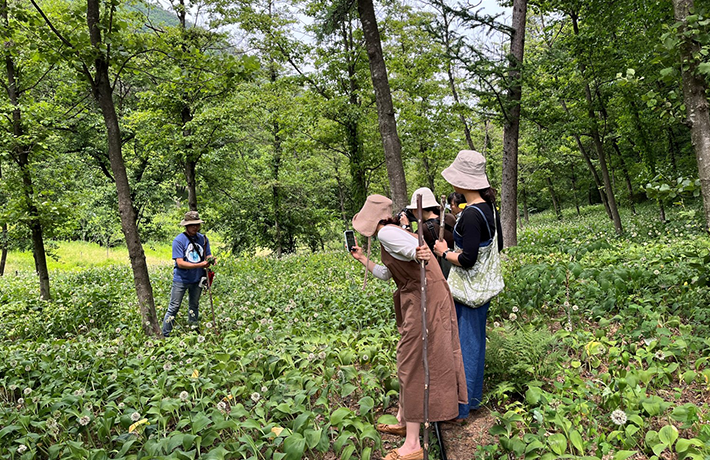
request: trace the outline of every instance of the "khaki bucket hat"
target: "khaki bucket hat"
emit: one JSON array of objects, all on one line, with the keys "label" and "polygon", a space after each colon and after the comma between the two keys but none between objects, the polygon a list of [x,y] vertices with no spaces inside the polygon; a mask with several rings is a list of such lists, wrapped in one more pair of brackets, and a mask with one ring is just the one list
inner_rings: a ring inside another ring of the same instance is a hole
[{"label": "khaki bucket hat", "polygon": [[199,218],[199,215],[197,211],[188,211],[184,216],[183,220],[181,221],[179,225],[184,226],[204,223],[204,221]]},{"label": "khaki bucket hat", "polygon": [[352,220],[352,224],[354,229],[364,236],[370,237],[374,235],[376,231],[378,223],[382,220],[392,217],[392,201],[383,195],[375,194],[367,197],[366,201],[359,213],[354,216]]},{"label": "khaki bucket hat", "polygon": [[411,200],[411,204],[405,208],[412,210],[417,209],[417,195],[422,195],[422,208],[425,209],[435,207],[439,207],[440,205],[437,201],[432,191],[427,187],[423,187],[416,190],[412,195]]},{"label": "khaki bucket hat", "polygon": [[458,154],[453,163],[441,173],[445,180],[452,185],[459,188],[469,190],[482,190],[491,186],[487,178],[485,170],[486,159],[479,152],[472,150],[461,150]]}]

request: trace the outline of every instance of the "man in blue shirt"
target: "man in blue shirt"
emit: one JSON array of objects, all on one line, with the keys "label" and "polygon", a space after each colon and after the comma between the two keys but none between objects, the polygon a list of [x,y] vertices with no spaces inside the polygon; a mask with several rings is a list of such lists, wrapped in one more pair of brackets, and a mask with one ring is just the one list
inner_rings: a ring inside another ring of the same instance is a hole
[{"label": "man in blue shirt", "polygon": [[185,226],[185,231],[177,236],[172,243],[172,257],[175,263],[172,288],[169,305],[163,321],[162,330],[163,336],[168,337],[172,331],[174,321],[186,291],[188,294],[188,323],[193,329],[197,327],[199,320],[198,306],[201,293],[200,281],[206,274],[206,268],[214,263],[208,239],[199,232],[201,225],[204,221],[200,219],[197,211],[188,211],[179,225]]}]

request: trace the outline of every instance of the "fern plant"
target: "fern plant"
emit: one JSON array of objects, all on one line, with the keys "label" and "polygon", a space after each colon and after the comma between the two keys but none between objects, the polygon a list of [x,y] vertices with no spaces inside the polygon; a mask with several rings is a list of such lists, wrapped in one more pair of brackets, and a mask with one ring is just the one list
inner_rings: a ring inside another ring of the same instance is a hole
[{"label": "fern plant", "polygon": [[551,377],[556,370],[554,364],[560,356],[560,351],[554,348],[557,341],[552,333],[547,330],[534,329],[530,324],[522,328],[516,328],[509,326],[491,332],[488,336],[485,373],[489,390],[502,386],[522,395],[531,381],[540,381]]}]

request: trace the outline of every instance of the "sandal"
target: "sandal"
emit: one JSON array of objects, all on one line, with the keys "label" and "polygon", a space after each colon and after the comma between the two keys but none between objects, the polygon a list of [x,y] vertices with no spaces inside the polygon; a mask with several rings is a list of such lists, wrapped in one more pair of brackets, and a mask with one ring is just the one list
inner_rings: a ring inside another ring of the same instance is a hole
[{"label": "sandal", "polygon": [[406,426],[402,426],[383,424],[377,424],[375,427],[377,431],[384,433],[392,434],[400,436],[406,436]]},{"label": "sandal", "polygon": [[384,460],[423,460],[423,448],[416,451],[406,455],[400,455],[396,448],[388,453]]}]

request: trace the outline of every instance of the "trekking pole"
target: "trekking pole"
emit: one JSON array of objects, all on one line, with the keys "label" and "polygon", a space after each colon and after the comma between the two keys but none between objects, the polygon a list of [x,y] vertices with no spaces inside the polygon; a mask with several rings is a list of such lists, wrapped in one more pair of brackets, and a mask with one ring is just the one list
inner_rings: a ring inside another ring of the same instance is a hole
[{"label": "trekking pole", "polygon": [[[440,195],[441,201],[440,206],[441,210],[439,235],[438,240],[443,242],[444,238],[445,225],[446,209],[446,195]],[[446,454],[442,433],[440,427],[439,422],[434,422],[434,429],[438,443],[440,448],[440,452],[441,460],[448,460]],[[441,257],[440,260],[444,260]]]},{"label": "trekking pole", "polygon": [[[429,431],[430,427],[429,420],[429,385],[430,379],[427,349],[428,345],[427,316],[426,293],[426,262],[421,260],[420,266],[421,305],[423,350],[423,365],[425,374],[424,379],[424,420],[423,459],[428,460],[429,446]],[[419,246],[426,245],[423,234],[423,216],[422,195],[417,195],[418,231]]]}]

